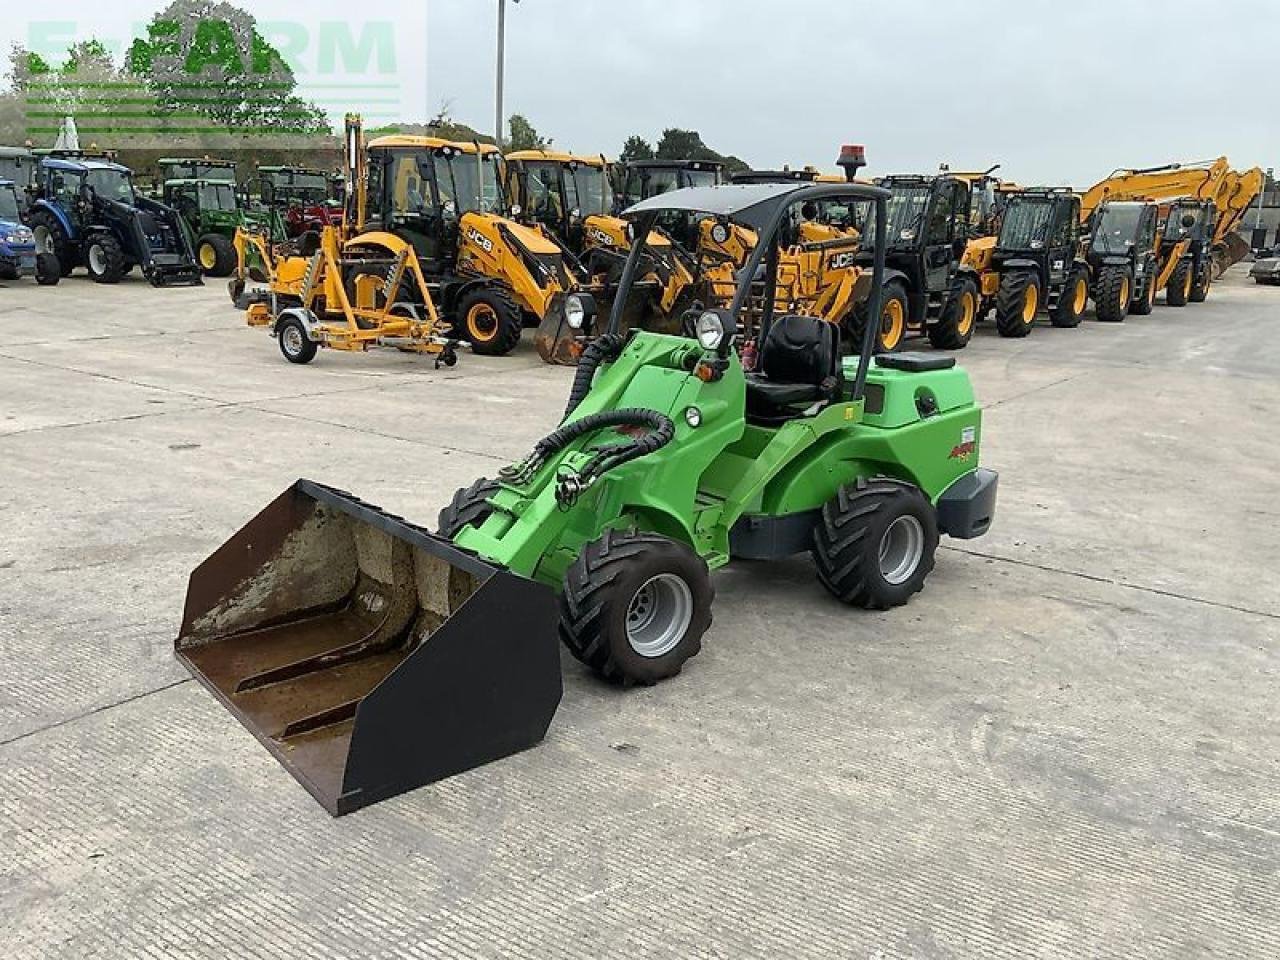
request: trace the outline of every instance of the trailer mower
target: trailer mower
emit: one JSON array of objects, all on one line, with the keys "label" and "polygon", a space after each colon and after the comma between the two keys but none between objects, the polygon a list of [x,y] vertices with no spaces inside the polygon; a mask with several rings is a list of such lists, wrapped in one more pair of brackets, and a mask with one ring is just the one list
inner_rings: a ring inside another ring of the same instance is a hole
[{"label": "trailer mower", "polygon": [[904,604],[923,587],[941,534],[970,539],[988,531],[995,509],[997,475],[978,466],[982,418],[968,377],[950,356],[903,354],[873,359],[876,329],[869,325],[855,357],[840,358],[838,326],[817,318],[766,311],[758,335],[759,372],[745,373],[734,349],[740,312],[794,205],[835,199],[868,200],[875,206],[874,292],[884,287],[887,192],[866,185],[774,185],[680,190],[639,203],[627,212],[639,239],[665,214],[700,212],[741,221],[760,236],[732,304],[700,315],[694,339],[620,328],[625,296],[641,270],[646,240],[633,243],[606,333],[582,357],[561,423],[522,460],[461,490],[440,514],[436,533],[326,486],[301,479],[193,572],[176,653],[188,667],[332,814],[340,814],[533,746],[545,735],[562,694],[557,638],[598,676],[617,685],[651,684],[675,675],[699,650],[712,618],[712,571],[736,558],[777,559],[809,552],[825,589],[847,605],[884,610]]}]

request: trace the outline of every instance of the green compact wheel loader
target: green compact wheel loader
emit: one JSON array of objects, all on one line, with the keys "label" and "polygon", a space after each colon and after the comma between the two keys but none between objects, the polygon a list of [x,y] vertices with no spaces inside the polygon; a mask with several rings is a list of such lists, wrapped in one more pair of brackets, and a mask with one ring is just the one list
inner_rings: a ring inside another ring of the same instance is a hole
[{"label": "green compact wheel loader", "polygon": [[[736,351],[741,313],[756,275],[775,276],[781,231],[796,205],[831,200],[871,204],[878,225],[872,291],[882,289],[887,192],[858,184],[764,185],[686,188],[638,203],[626,213],[640,239],[671,211],[728,218],[758,232],[760,238],[730,307],[701,312],[691,339],[637,330],[620,335],[625,295],[616,298],[606,332],[583,353],[560,424],[522,460],[457,492],[433,532],[322,484],[300,479],[193,573],[176,654],[332,814],[340,814],[533,746],[544,737],[562,696],[558,643],[607,682],[648,685],[676,674],[698,651],[712,619],[713,571],[737,558],[778,559],[808,552],[825,589],[850,606],[884,610],[908,602],[932,569],[940,534],[969,539],[987,532],[995,512],[996,474],[978,466],[982,418],[968,377],[951,356],[907,353],[873,358],[876,330],[870,324],[854,356],[841,358],[838,327],[814,317],[774,314],[769,293],[757,336],[758,372],[744,373]],[[619,283],[623,294],[637,281],[646,241],[634,243]],[[593,311],[589,296],[579,293],[570,313],[581,324]]]}]

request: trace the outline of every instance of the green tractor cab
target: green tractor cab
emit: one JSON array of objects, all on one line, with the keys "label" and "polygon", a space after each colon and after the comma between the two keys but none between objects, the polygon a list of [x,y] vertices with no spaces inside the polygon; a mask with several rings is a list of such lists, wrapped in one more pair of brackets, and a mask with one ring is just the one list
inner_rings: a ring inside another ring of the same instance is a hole
[{"label": "green tractor cab", "polygon": [[[626,213],[640,239],[670,213],[720,215],[757,231],[760,238],[730,307],[702,312],[693,339],[635,330],[621,335],[625,299],[641,268],[646,240],[633,243],[606,332],[583,353],[560,425],[520,461],[457,492],[431,532],[330,488],[300,480],[193,573],[176,654],[334,815],[533,746],[545,735],[562,693],[557,641],[602,679],[619,685],[652,684],[674,675],[697,653],[712,621],[713,570],[739,558],[778,559],[808,552],[825,589],[850,606],[884,610],[909,602],[931,572],[940,535],[975,538],[990,529],[995,506],[997,475],[980,467],[981,417],[968,377],[949,356],[904,354],[873,359],[876,331],[869,326],[854,356],[841,359],[838,326],[809,316],[764,314],[757,337],[758,372],[744,372],[734,345],[753,277],[778,257],[783,226],[797,203],[846,200],[872,203],[878,228],[873,291],[884,285],[887,192],[867,185],[769,185],[683,189],[638,203]],[[577,310],[590,315],[589,296],[580,293]]]}]

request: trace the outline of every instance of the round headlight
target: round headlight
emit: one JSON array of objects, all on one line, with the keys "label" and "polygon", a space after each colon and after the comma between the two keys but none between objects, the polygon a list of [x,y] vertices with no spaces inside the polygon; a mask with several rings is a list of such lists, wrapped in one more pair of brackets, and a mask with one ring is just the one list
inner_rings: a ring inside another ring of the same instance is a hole
[{"label": "round headlight", "polygon": [[691,406],[685,409],[685,419],[689,427],[696,429],[702,424],[702,413],[697,407]]},{"label": "round headlight", "polygon": [[570,219],[576,220],[581,218],[581,212],[579,208],[573,208],[570,212]]},{"label": "round headlight", "polygon": [[710,232],[711,238],[716,244],[723,244],[727,242],[729,238],[729,227],[723,223],[717,222],[712,227]]},{"label": "round headlight", "polygon": [[566,298],[564,309],[566,322],[573,330],[581,330],[585,323],[587,314],[586,308],[581,298],[576,295],[571,295]]},{"label": "round headlight", "polygon": [[517,217],[521,215],[522,211],[522,207],[518,204],[512,204],[510,210],[513,217]]},{"label": "round headlight", "polygon": [[722,344],[725,332],[721,317],[715,311],[709,311],[702,314],[698,319],[696,325],[696,337],[705,350],[715,350]]}]

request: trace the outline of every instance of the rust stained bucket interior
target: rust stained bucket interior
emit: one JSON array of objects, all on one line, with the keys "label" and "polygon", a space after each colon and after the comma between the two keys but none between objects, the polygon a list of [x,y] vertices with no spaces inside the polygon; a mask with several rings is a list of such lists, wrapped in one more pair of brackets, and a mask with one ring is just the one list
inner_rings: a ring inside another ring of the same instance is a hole
[{"label": "rust stained bucket interior", "polygon": [[561,696],[555,598],[550,588],[515,575],[348,494],[307,481],[298,481],[192,573],[176,655],[333,815],[339,814],[530,747],[543,738]]}]

